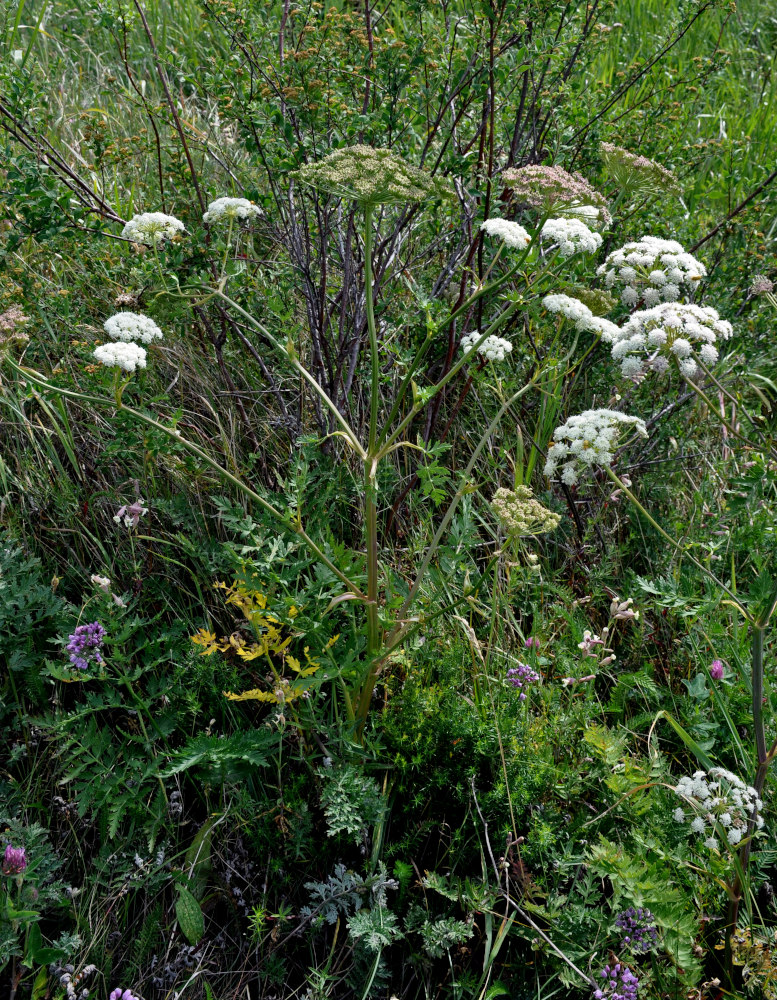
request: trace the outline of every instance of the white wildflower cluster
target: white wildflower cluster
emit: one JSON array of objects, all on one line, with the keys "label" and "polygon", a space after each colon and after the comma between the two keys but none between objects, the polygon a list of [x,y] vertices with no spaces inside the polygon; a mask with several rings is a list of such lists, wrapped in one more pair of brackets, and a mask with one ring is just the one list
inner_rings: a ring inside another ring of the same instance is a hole
[{"label": "white wildflower cluster", "polygon": [[104,330],[112,340],[126,342],[139,341],[147,345],[154,340],[163,338],[162,331],[154,321],[148,317],[129,311],[122,311],[112,316],[104,322]]},{"label": "white wildflower cluster", "polygon": [[[522,485],[513,491],[500,487],[496,491],[490,504],[499,521],[508,533],[521,536],[538,535],[555,530],[561,521],[560,515],[549,510],[534,498],[532,488]],[[538,561],[536,556],[527,558],[530,565],[536,565]]]},{"label": "white wildflower cluster", "polygon": [[135,243],[153,246],[160,244],[166,239],[173,239],[177,234],[186,231],[183,222],[172,216],[157,212],[137,214],[130,221],[126,223],[122,232],[123,236]]},{"label": "white wildflower cluster", "polygon": [[245,198],[223,197],[209,203],[207,212],[203,216],[203,221],[210,224],[226,221],[246,222],[259,217],[262,212],[257,205]]},{"label": "white wildflower cluster", "polygon": [[589,331],[601,334],[606,343],[612,342],[620,332],[619,326],[603,317],[596,316],[589,307],[577,298],[561,293],[555,293],[543,297],[542,306],[550,312],[560,315],[574,323],[577,330],[582,331]]},{"label": "white wildflower cluster", "polygon": [[119,368],[129,373],[135,372],[137,368],[146,368],[146,350],[133,342],[119,341],[98,346],[93,353],[93,357],[99,362],[107,367],[114,367]]},{"label": "white wildflower cluster", "polygon": [[501,218],[492,218],[483,222],[480,228],[489,235],[500,239],[506,246],[517,249],[524,249],[531,241],[531,236],[524,227],[517,223]]},{"label": "white wildflower cluster", "polygon": [[716,310],[691,304],[665,303],[648,309],[635,312],[624,325],[612,343],[612,357],[621,362],[621,371],[624,376],[631,377],[640,374],[649,368],[662,373],[668,370],[673,359],[677,360],[681,373],[690,379],[698,370],[697,358],[707,365],[714,365],[718,359],[718,351],[715,345],[718,338],[725,340],[732,336],[733,330],[729,322],[721,319]]},{"label": "white wildflower cluster", "polygon": [[[476,352],[490,361],[502,361],[512,350],[512,345],[508,340],[492,335],[486,338]],[[481,339],[482,334],[476,331],[463,336],[461,343],[461,347],[465,355],[470,353],[474,349],[474,345]]]},{"label": "white wildflower cluster", "polygon": [[603,241],[600,233],[592,231],[580,218],[554,218],[546,220],[541,231],[541,237],[547,242],[559,247],[560,255],[565,258],[579,252],[588,253],[595,253],[601,246]]},{"label": "white wildflower cluster", "polygon": [[608,466],[612,463],[614,451],[622,430],[626,428],[632,429],[642,437],[648,437],[644,420],[608,409],[587,410],[579,415],[569,417],[566,423],[555,429],[553,436],[554,442],[548,450],[544,473],[551,478],[562,465],[560,480],[568,486],[578,483],[579,469],[591,468],[596,465]]},{"label": "white wildflower cluster", "polygon": [[[677,823],[689,821],[690,831],[700,835],[707,834],[704,844],[711,849],[718,849],[715,832],[724,836],[731,847],[737,846],[746,835],[748,823],[755,813],[762,811],[763,803],[756,790],[730,771],[716,767],[707,772],[699,770],[690,777],[681,777],[674,791],[686,801],[686,807],[677,807],[672,814]],[[759,814],[754,825],[759,831],[765,823]]]},{"label": "white wildflower cluster", "polygon": [[660,303],[677,301],[694,288],[696,282],[706,275],[706,268],[677,242],[645,235],[638,241],[628,243],[607,256],[604,263],[597,270],[597,274],[604,275],[604,286],[609,289],[619,289],[621,302],[629,308],[635,307],[640,301],[649,308]]}]

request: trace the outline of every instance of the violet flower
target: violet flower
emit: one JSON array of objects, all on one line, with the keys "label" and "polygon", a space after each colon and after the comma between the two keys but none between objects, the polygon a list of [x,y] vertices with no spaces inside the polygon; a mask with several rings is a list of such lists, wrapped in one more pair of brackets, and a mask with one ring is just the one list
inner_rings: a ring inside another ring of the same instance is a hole
[{"label": "violet flower", "polygon": [[506,678],[509,684],[521,691],[519,697],[521,701],[526,701],[526,694],[522,689],[526,684],[527,686],[540,680],[540,675],[528,665],[519,662],[518,666],[508,669]]},{"label": "violet flower", "polygon": [[2,873],[5,875],[19,875],[25,870],[28,864],[24,847],[15,848],[9,843],[5,849],[2,861]]},{"label": "violet flower", "polygon": [[722,661],[718,659],[714,659],[708,669],[713,680],[721,680],[724,675],[724,667]]},{"label": "violet flower", "polygon": [[73,634],[71,634],[66,648],[70,654],[70,661],[78,670],[86,670],[92,658],[97,664],[105,663],[100,652],[106,631],[97,621],[90,624],[78,626]]}]

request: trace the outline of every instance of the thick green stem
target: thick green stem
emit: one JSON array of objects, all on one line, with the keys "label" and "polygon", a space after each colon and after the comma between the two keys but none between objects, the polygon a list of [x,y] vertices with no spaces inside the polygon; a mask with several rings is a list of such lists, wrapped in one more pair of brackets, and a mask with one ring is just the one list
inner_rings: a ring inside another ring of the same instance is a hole
[{"label": "thick green stem", "polygon": [[705,566],[698,560],[660,525],[648,512],[635,496],[618,477],[608,465],[605,470],[610,478],[630,501],[659,533],[680,553],[685,556],[706,576],[717,586],[722,589],[747,620],[752,621],[751,617],[734,593]]},{"label": "thick green stem", "polygon": [[368,451],[371,456],[376,446],[379,397],[379,359],[377,335],[374,313],[372,255],[372,206],[368,205],[365,209],[365,234],[364,238],[365,266],[365,291],[367,322],[371,360],[371,383],[370,416]]}]

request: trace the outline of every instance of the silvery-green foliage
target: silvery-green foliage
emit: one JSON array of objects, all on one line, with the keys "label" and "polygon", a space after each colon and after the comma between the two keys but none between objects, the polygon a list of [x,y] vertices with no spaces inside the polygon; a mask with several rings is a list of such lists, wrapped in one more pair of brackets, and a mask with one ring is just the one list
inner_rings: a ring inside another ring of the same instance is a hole
[{"label": "silvery-green foliage", "polygon": [[404,936],[399,928],[397,915],[384,906],[379,905],[369,909],[363,909],[348,920],[348,928],[352,937],[359,942],[371,953],[377,953]]},{"label": "silvery-green foliage", "polygon": [[341,863],[336,865],[334,871],[325,882],[317,882],[313,881],[305,883],[305,887],[310,893],[311,905],[300,908],[300,918],[316,918],[329,924],[335,924],[340,914],[347,916],[350,911],[359,911],[363,902],[362,896],[369,888],[364,878],[356,873],[348,869]]},{"label": "silvery-green foliage", "polygon": [[353,839],[356,844],[360,843],[368,828],[379,822],[384,813],[384,802],[376,781],[362,774],[353,766],[347,765],[341,768],[324,773],[326,783],[321,798],[327,824],[327,833],[330,838],[344,833]]}]

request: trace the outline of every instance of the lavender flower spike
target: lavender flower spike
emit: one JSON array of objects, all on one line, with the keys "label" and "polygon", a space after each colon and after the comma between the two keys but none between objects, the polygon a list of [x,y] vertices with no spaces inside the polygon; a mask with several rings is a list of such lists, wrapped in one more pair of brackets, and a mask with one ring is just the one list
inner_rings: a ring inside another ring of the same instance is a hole
[{"label": "lavender flower spike", "polygon": [[111,992],[109,996],[109,1000],[140,1000],[133,995],[129,989],[122,990],[119,986]]},{"label": "lavender flower spike", "polygon": [[69,660],[78,670],[86,670],[93,659],[97,664],[105,663],[100,652],[106,631],[97,621],[90,624],[78,626],[73,634],[71,634],[66,648],[70,654]]},{"label": "lavender flower spike", "polygon": [[15,848],[9,843],[5,849],[2,861],[2,873],[5,875],[19,875],[26,869],[27,865],[26,851],[24,847]]},{"label": "lavender flower spike", "polygon": [[600,976],[604,981],[600,988],[596,989],[593,994],[594,1000],[636,1000],[639,981],[627,966],[617,963],[612,966],[607,966],[600,972]]},{"label": "lavender flower spike", "polygon": [[616,919],[616,926],[623,934],[621,949],[630,948],[634,953],[644,954],[651,950],[658,940],[658,932],[654,922],[655,918],[649,909],[632,907],[619,914]]},{"label": "lavender flower spike", "polygon": [[527,696],[523,690],[524,685],[529,685],[540,680],[540,675],[528,665],[519,662],[517,667],[510,668],[507,672],[507,682],[520,691],[519,697],[520,701],[525,701]]}]

